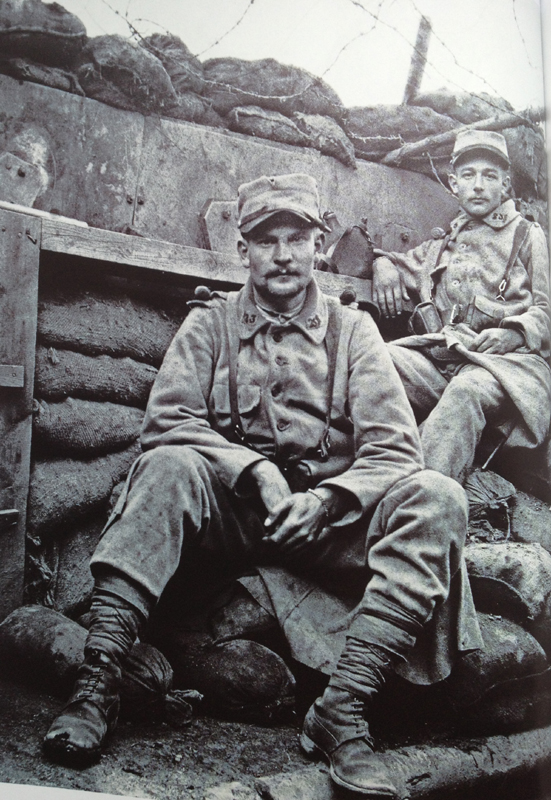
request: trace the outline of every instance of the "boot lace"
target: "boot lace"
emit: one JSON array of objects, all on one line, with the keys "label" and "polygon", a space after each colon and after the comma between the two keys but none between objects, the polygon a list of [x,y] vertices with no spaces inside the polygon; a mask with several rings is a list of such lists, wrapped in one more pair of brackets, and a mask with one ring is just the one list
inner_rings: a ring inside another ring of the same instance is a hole
[{"label": "boot lace", "polygon": [[358,738],[363,738],[371,749],[374,749],[374,740],[370,734],[368,724],[365,718],[366,705],[364,700],[358,697],[354,696],[350,701],[353,719],[358,734]]}]

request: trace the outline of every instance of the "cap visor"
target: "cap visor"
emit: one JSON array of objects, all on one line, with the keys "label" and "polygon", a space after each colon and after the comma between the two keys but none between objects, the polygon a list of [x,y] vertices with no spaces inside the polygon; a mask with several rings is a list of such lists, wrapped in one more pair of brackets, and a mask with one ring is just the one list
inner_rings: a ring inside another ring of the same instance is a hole
[{"label": "cap visor", "polygon": [[477,144],[477,145],[468,146],[457,153],[452,155],[451,161],[452,165],[455,165],[459,159],[468,154],[477,151],[484,153],[490,153],[496,157],[504,164],[508,167],[510,167],[511,163],[508,157],[501,151],[499,149]]},{"label": "cap visor", "polygon": [[249,233],[253,229],[272,217],[279,214],[285,213],[289,213],[309,223],[318,227],[324,231],[330,232],[330,228],[324,223],[322,219],[312,217],[304,213],[291,208],[279,208],[264,213],[251,220],[247,220],[239,225],[240,231],[245,234]]}]

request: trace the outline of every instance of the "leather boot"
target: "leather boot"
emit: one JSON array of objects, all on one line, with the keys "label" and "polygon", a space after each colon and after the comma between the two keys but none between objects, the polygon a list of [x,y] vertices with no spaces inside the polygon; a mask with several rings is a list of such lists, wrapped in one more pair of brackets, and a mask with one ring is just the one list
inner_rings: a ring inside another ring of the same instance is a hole
[{"label": "leather boot", "polygon": [[310,756],[322,755],[329,762],[331,778],[336,784],[349,790],[361,793],[369,798],[385,800],[389,798],[397,799],[399,795],[385,768],[373,758],[373,745],[365,715],[367,698],[362,698],[348,690],[329,685],[321,698],[318,698],[310,708],[305,718],[300,743],[305,753]]},{"label": "leather boot", "polygon": [[73,693],[63,710],[51,726],[43,742],[44,752],[54,760],[72,766],[86,766],[98,759],[106,737],[116,726],[119,709],[119,690],[121,671],[117,662],[102,651],[93,649],[86,652],[85,660],[79,669]]}]

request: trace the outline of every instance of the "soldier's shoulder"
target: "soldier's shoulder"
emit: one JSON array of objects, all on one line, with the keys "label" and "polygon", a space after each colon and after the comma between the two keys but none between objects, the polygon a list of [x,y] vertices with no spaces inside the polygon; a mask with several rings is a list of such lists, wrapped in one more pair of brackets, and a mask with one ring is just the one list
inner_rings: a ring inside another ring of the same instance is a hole
[{"label": "soldier's shoulder", "polygon": [[198,286],[195,290],[193,299],[187,302],[187,306],[191,309],[198,308],[211,309],[211,310],[223,307],[227,301],[228,293],[226,292],[212,290],[205,286]]}]

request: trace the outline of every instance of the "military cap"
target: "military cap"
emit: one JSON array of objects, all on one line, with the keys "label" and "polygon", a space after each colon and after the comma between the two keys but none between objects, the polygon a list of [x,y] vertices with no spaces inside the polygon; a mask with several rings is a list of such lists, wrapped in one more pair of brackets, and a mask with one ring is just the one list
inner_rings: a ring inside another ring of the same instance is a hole
[{"label": "military cap", "polygon": [[264,176],[241,185],[238,190],[238,226],[244,235],[277,213],[288,212],[326,231],[330,230],[323,220],[320,209],[320,202],[315,179],[303,172],[269,177]]},{"label": "military cap", "polygon": [[508,153],[506,140],[502,134],[493,131],[475,130],[468,130],[462,132],[457,135],[451,158],[451,164],[455,167],[457,160],[465,154],[471,151],[480,150],[486,151],[498,157],[506,167],[510,167],[510,161]]}]

